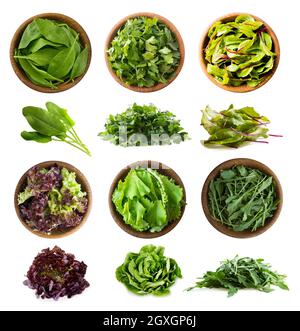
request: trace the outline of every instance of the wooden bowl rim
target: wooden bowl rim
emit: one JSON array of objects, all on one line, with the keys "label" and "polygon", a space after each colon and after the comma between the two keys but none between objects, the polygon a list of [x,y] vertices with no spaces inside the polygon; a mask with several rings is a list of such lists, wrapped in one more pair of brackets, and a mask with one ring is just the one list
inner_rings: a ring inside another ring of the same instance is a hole
[{"label": "wooden bowl rim", "polygon": [[[263,20],[257,16],[252,14],[246,13],[231,13],[220,17],[211,23],[203,35],[200,42],[199,52],[200,56],[200,64],[203,71],[208,78],[212,82],[217,86],[227,91],[239,93],[251,92],[261,87],[267,83],[271,79],[275,73],[278,67],[280,59],[280,47],[278,39],[275,33],[271,27]],[[276,54],[274,65],[271,71],[267,73],[261,83],[255,87],[251,87],[246,85],[238,86],[223,85],[215,80],[207,71],[207,62],[205,59],[205,55],[204,51],[206,47],[208,42],[208,38],[207,34],[212,25],[219,21],[226,22],[234,20],[238,15],[251,15],[254,19],[262,22],[266,28],[272,39],[274,51]]]},{"label": "wooden bowl rim", "polygon": [[[186,202],[186,193],[184,185],[181,179],[177,173],[171,168],[160,162],[156,161],[148,160],[138,161],[131,164],[122,169],[115,177],[110,187],[108,199],[109,206],[111,214],[114,220],[120,228],[129,234],[136,237],[141,238],[148,239],[160,237],[166,234],[176,227],[181,220],[183,216],[185,210]],[[177,185],[181,186],[183,190],[183,204],[181,210],[181,214],[179,218],[173,221],[166,226],[162,231],[153,233],[149,231],[145,231],[141,232],[134,230],[130,225],[126,225],[122,217],[117,211],[113,202],[112,201],[112,196],[114,191],[118,184],[119,180],[124,180],[130,170],[138,167],[147,168],[151,168],[156,170],[160,173],[173,179]]]},{"label": "wooden bowl rim", "polygon": [[[222,233],[228,236],[236,238],[249,238],[257,236],[265,232],[275,223],[279,216],[282,208],[283,200],[283,194],[281,185],[279,180],[275,173],[268,167],[264,164],[260,162],[253,159],[245,158],[234,158],[221,163],[210,172],[204,183],[201,196],[202,207],[205,215],[210,224],[217,230]],[[275,181],[276,194],[279,200],[280,201],[274,214],[266,223],[263,227],[258,228],[256,231],[252,232],[248,230],[240,232],[234,231],[221,223],[212,216],[209,209],[208,204],[208,195],[209,185],[212,179],[219,175],[220,171],[225,169],[229,169],[238,165],[242,165],[260,170],[268,175],[273,177],[274,183]]]},{"label": "wooden bowl rim", "polygon": [[[124,87],[132,91],[145,93],[158,91],[166,87],[172,83],[177,77],[181,71],[184,63],[185,55],[185,49],[183,40],[180,33],[174,24],[166,18],[160,15],[150,12],[139,12],[137,13],[131,14],[123,18],[117,23],[113,27],[109,33],[105,43],[105,47],[104,51],[106,64],[109,71],[114,80]],[[139,17],[143,16],[152,18],[155,17],[164,24],[172,31],[176,38],[179,46],[180,58],[179,64],[174,73],[174,75],[166,84],[162,83],[159,83],[151,87],[140,87],[127,84],[120,79],[115,73],[111,66],[109,61],[107,52],[113,39],[116,35],[117,31],[126,23],[128,19]]]},{"label": "wooden bowl rim", "polygon": [[87,192],[88,203],[87,210],[83,217],[81,223],[75,227],[65,232],[61,233],[47,234],[34,230],[27,225],[24,221],[21,215],[18,203],[18,195],[25,186],[28,172],[32,167],[31,167],[23,174],[18,182],[15,190],[14,199],[14,204],[17,216],[24,227],[32,233],[38,236],[43,238],[56,239],[65,237],[70,235],[75,232],[85,224],[89,216],[91,210],[92,204],[92,191],[88,181],[81,171],[72,165],[68,163],[61,161],[45,161],[32,166],[34,167],[45,168],[52,167],[50,166],[56,165],[62,168],[64,167],[71,171],[76,173],[76,177],[77,181],[81,184],[83,191]]},{"label": "wooden bowl rim", "polygon": [[[76,21],[72,18],[63,14],[57,13],[42,13],[31,17],[22,23],[15,32],[10,45],[10,61],[13,69],[18,78],[26,85],[30,88],[36,91],[44,93],[56,93],[65,91],[71,88],[79,83],[88,71],[91,61],[92,52],[91,43],[87,34],[81,25]],[[83,46],[87,45],[89,53],[87,65],[85,70],[83,74],[79,77],[75,78],[73,82],[63,83],[57,86],[57,89],[52,89],[48,87],[45,87],[34,84],[26,75],[17,63],[14,58],[14,52],[18,45],[25,29],[33,20],[38,18],[45,18],[65,23],[79,33],[80,41]]]}]

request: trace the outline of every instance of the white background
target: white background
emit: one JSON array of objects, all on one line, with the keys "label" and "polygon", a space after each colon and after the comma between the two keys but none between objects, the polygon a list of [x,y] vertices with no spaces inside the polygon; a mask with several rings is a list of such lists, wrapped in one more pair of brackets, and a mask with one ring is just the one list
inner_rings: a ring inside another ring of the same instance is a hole
[{"label": "white background", "polygon": [[[299,65],[298,18],[297,1],[287,0],[280,2],[269,0],[227,0],[201,1],[159,0],[71,1],[53,0],[48,2],[37,0],[1,2],[0,78],[1,82],[1,186],[0,281],[1,287],[0,308],[10,310],[233,310],[266,310],[299,309],[299,229],[299,169],[296,161],[299,149],[298,135],[300,115],[299,110]],[[70,91],[49,95],[33,91],[19,81],[11,68],[9,57],[10,40],[18,26],[29,17],[43,12],[58,12],[72,17],[83,26],[91,39],[93,54],[90,69],[82,81]],[[234,157],[250,157],[265,163],[275,171],[282,183],[284,194],[284,206],[279,219],[274,226],[262,235],[252,239],[234,239],[217,232],[208,222],[203,213],[200,199],[203,182],[210,171],[221,162]],[[245,94],[236,94],[224,91],[210,82],[201,71],[198,54],[199,41],[207,26],[218,17],[231,12],[250,12],[265,20],[274,30],[280,42],[282,59],[274,78],[259,90]],[[130,91],[117,84],[110,75],[104,62],[104,42],[111,28],[121,17],[140,11],[150,11],[165,16],[173,22],[181,33],[186,46],[186,60],[181,74],[171,85],[160,91],[149,94],[141,94]],[[68,162],[79,168],[87,177],[93,189],[93,208],[87,223],[77,232],[68,237],[57,240],[39,238],[25,229],[16,217],[13,201],[15,187],[21,175],[34,164],[47,160],[60,160]],[[177,227],[168,234],[157,239],[147,240],[135,238],[122,231],[114,222],[110,214],[107,201],[110,184],[121,168],[135,161],[151,158],[171,166],[181,177],[186,187],[188,204],[183,218]],[[123,149],[102,141],[96,135],[102,130],[107,116],[124,110],[133,103],[153,103],[164,110],[168,109],[177,114],[186,130],[190,133],[192,141],[176,146],[136,148]],[[270,129],[272,133],[283,134],[285,138],[269,138],[270,145],[255,144],[235,150],[213,150],[205,148],[200,144],[200,139],[205,139],[208,135],[200,126],[200,109],[207,104],[218,110],[226,108],[231,102],[237,107],[252,106],[271,119]],[[234,257],[237,253],[242,256],[262,257],[281,273],[287,274],[290,291],[277,290],[269,294],[252,291],[241,291],[229,300],[224,291],[203,289],[187,293],[183,290],[194,283],[195,279],[206,271],[215,269],[221,260]],[[58,301],[37,299],[32,291],[22,284],[25,275],[33,259],[40,250],[56,245],[73,254],[88,265],[86,277],[91,286],[80,295]],[[116,281],[114,273],[129,251],[138,251],[142,245],[151,244],[166,246],[166,255],[175,258],[181,267],[184,278],[173,286],[171,295],[160,298],[149,296],[139,297],[129,293],[123,285]],[[76,129],[82,139],[90,148],[93,154],[91,158],[67,145],[58,143],[42,145],[20,139],[20,131],[29,128],[21,113],[22,107],[29,105],[42,106],[49,100],[69,109],[70,114],[76,121]]]}]

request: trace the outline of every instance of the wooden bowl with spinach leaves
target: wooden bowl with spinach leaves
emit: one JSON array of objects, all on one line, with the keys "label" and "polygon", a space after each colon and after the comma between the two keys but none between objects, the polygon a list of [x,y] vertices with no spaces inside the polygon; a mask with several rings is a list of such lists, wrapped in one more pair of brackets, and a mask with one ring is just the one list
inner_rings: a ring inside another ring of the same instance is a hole
[{"label": "wooden bowl with spinach leaves", "polygon": [[105,47],[105,57],[107,66],[113,78],[121,85],[131,90],[138,92],[152,92],[157,91],[167,86],[177,78],[183,66],[185,54],[184,44],[181,35],[173,23],[161,16],[153,13],[145,12],[130,15],[120,20],[112,29],[108,36]]},{"label": "wooden bowl with spinach leaves", "polygon": [[143,238],[155,238],[164,235],[172,230],[180,221],[184,213],[186,202],[186,195],[184,186],[182,181],[176,172],[167,166],[159,162],[153,161],[138,161],[121,170],[114,179],[111,185],[109,195],[109,205],[112,217],[121,228],[128,233],[136,237]]},{"label": "wooden bowl with spinach leaves", "polygon": [[208,28],[203,37],[200,44],[200,61],[202,69],[208,78],[216,85],[227,91],[238,92],[250,92],[262,86],[268,82],[274,74],[278,66],[280,57],[280,49],[278,40],[272,28],[263,20],[251,14],[241,13],[232,13],[219,18]]},{"label": "wooden bowl with spinach leaves", "polygon": [[21,222],[30,232],[41,237],[48,238],[60,238],[71,234],[79,229],[86,221],[89,215],[92,204],[92,194],[90,186],[85,176],[75,167],[65,162],[59,161],[47,161],[38,164],[32,167],[24,173],[18,183],[15,191],[14,200],[15,209],[18,217]]},{"label": "wooden bowl with spinach leaves", "polygon": [[282,207],[283,197],[281,185],[277,177],[273,171],[265,165],[253,159],[241,158],[226,161],[217,166],[208,176],[204,184],[202,191],[202,205],[204,213],[206,217],[213,227],[222,233],[235,238],[249,238],[261,234],[270,228],[275,222],[279,216]]},{"label": "wooden bowl with spinach leaves", "polygon": [[91,59],[91,45],[88,36],[82,26],[73,19],[62,14],[54,13],[44,13],[32,17],[25,21],[16,31],[11,42],[10,51],[10,58],[13,69],[20,80],[29,87],[37,91],[47,93],[53,93],[67,90],[76,85],[83,77],[86,73],[89,67]]}]

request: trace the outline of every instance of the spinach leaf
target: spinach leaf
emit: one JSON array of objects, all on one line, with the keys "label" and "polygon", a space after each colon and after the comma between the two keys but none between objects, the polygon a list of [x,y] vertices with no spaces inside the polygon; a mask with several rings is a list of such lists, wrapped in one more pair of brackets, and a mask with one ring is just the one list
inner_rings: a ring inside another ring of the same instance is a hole
[{"label": "spinach leaf", "polygon": [[210,135],[209,139],[204,141],[204,145],[221,145],[236,148],[249,142],[261,142],[268,143],[263,140],[258,140],[261,138],[268,138],[269,136],[278,137],[282,137],[279,135],[272,135],[268,134],[269,129],[265,126],[270,123],[268,118],[257,113],[253,107],[245,107],[237,109],[231,104],[228,109],[218,112],[211,109],[208,105],[202,112],[201,124]]},{"label": "spinach leaf", "polygon": [[81,76],[84,72],[87,65],[88,59],[88,47],[86,46],[81,52],[78,56],[72,68],[72,70],[70,76],[70,80],[72,80],[77,77]]},{"label": "spinach leaf", "polygon": [[224,85],[235,86],[247,85],[254,87],[260,84],[264,78],[265,74],[273,68],[275,55],[274,51],[272,38],[266,30],[262,22],[258,22],[251,15],[241,15],[236,17],[235,22],[216,22],[210,29],[208,33],[209,41],[204,51],[207,64],[207,72],[214,77],[216,81]]},{"label": "spinach leaf", "polygon": [[76,40],[75,38],[74,42],[70,48],[69,48],[64,49],[58,53],[55,57],[53,57],[49,63],[48,71],[50,74],[59,78],[63,78],[64,77],[69,73],[73,66],[76,58],[75,46]]},{"label": "spinach leaf", "polygon": [[21,131],[21,136],[24,140],[31,141],[35,141],[41,143],[47,143],[51,141],[52,139],[50,136],[44,135],[38,132],[34,131],[33,132],[23,131],[22,133]]},{"label": "spinach leaf", "polygon": [[222,170],[219,175],[212,180],[209,185],[208,200],[208,204],[211,215],[217,220],[234,231],[240,232],[246,230],[255,231],[259,228],[264,226],[273,215],[277,208],[279,201],[276,194],[275,183],[272,177],[267,175],[261,171],[257,169],[240,166],[236,166],[227,170]]},{"label": "spinach leaf", "polygon": [[228,297],[230,297],[237,293],[239,289],[256,289],[256,290],[268,293],[272,291],[272,286],[276,286],[284,290],[288,290],[288,287],[285,281],[286,276],[271,270],[271,266],[266,263],[265,264],[263,259],[255,259],[248,257],[241,258],[237,256],[231,260],[226,260],[222,262],[219,268],[215,271],[208,271],[198,280],[194,286],[187,289],[189,291],[195,288],[223,288],[228,290]]},{"label": "spinach leaf", "polygon": [[165,24],[161,22],[156,18],[151,18],[142,16],[130,19],[120,28],[111,43],[110,47],[107,51],[110,64],[116,75],[128,85],[144,87],[150,87],[160,83],[166,84],[174,75],[177,67],[179,66],[180,58],[179,46],[175,36]]},{"label": "spinach leaf", "polygon": [[84,74],[87,67],[89,54],[87,46],[84,48],[80,42],[78,33],[71,28],[66,24],[46,19],[38,18],[28,25],[23,34],[17,49],[15,51],[15,60],[20,66],[30,80],[36,85],[57,89],[57,86],[63,83],[66,83]]},{"label": "spinach leaf", "polygon": [[[154,105],[144,105],[142,106],[135,103],[125,111],[119,114],[109,116],[105,125],[105,131],[98,134],[103,140],[107,140],[116,145],[119,145],[123,147],[147,145],[163,145],[176,144],[189,139],[187,132],[185,132],[180,123],[180,122],[171,111],[161,111]],[[140,137],[144,139],[134,139]]]},{"label": "spinach leaf", "polygon": [[64,142],[80,150],[90,156],[91,156],[90,152],[86,146],[80,139],[73,127],[74,127],[75,123],[68,114],[67,110],[62,108],[51,102],[46,102],[46,109],[30,106],[23,108],[23,114],[30,125],[35,131],[31,132],[23,131],[20,136],[25,140],[30,141],[35,141],[41,143],[46,143],[52,141],[57,141]]},{"label": "spinach leaf", "polygon": [[128,290],[138,295],[146,295],[151,294],[157,296],[162,296],[170,293],[170,287],[173,286],[177,278],[182,278],[181,270],[177,263],[174,259],[170,258],[164,256],[164,248],[151,245],[146,245],[140,249],[139,253],[128,253],[123,264],[118,267],[116,271],[116,276],[117,280],[124,284]]},{"label": "spinach leaf", "polygon": [[113,193],[112,200],[119,214],[122,215],[124,222],[132,227],[136,231],[141,231],[159,232],[171,222],[181,217],[182,207],[184,203],[183,198],[183,189],[170,178],[162,175],[155,170],[149,169],[138,168],[130,170],[123,182],[121,179]]},{"label": "spinach leaf", "polygon": [[27,47],[31,42],[37,39],[41,36],[41,33],[37,24],[36,21],[34,21],[29,24],[28,25],[24,31],[20,40],[19,47],[19,49],[23,49]]}]

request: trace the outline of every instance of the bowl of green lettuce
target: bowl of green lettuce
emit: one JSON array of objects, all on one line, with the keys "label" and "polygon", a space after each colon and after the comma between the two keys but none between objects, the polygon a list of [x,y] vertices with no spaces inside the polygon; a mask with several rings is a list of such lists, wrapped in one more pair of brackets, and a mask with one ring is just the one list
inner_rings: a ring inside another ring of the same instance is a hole
[{"label": "bowl of green lettuce", "polygon": [[153,161],[138,161],[126,167],[119,172],[112,183],[109,194],[109,205],[112,217],[121,228],[128,233],[134,236],[142,238],[153,238],[161,236],[172,230],[180,221],[184,213],[186,202],[186,195],[184,186],[182,181],[176,172],[167,166],[159,162]]}]

